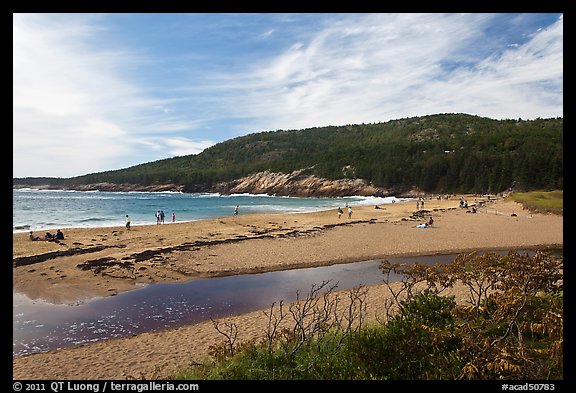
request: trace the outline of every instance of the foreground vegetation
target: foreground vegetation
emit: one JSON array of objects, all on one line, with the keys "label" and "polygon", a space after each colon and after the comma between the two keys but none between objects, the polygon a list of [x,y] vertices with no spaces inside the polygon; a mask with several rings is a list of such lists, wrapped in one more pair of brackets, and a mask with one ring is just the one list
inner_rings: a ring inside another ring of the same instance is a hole
[{"label": "foreground vegetation", "polygon": [[58,187],[70,187],[95,183],[132,184],[145,186],[167,184],[183,186],[184,192],[199,192],[212,191],[218,182],[230,181],[255,173],[265,171],[288,173],[306,168],[309,174],[332,180],[347,178],[361,178],[396,195],[415,188],[429,193],[498,193],[511,188],[521,191],[540,189],[563,189],[563,118],[524,120],[519,119],[497,120],[465,114],[440,114],[395,120],[382,123],[319,127],[300,130],[283,130],[254,133],[219,143],[198,154],[171,158],[113,171],[90,174],[67,179],[36,178],[14,179],[14,185],[36,186],[49,184]]},{"label": "foreground vegetation", "polygon": [[562,215],[563,213],[563,190],[556,190],[552,191],[543,191],[521,192],[517,192],[510,194],[510,198],[515,201],[522,204],[524,208],[535,213],[550,213]]},{"label": "foreground vegetation", "polygon": [[[532,256],[511,252],[505,256],[490,253],[479,256],[475,254],[462,254],[451,263],[432,266],[392,264],[386,261],[381,264],[386,283],[392,294],[391,300],[381,305],[383,319],[376,323],[366,324],[366,287],[357,287],[349,292],[346,300],[326,282],[312,288],[307,297],[287,307],[273,304],[266,314],[269,323],[263,340],[237,344],[237,326],[225,321],[213,321],[215,327],[224,337],[223,343],[212,348],[212,357],[175,375],[174,379],[301,379],[456,380],[460,379],[561,380],[563,376],[563,290],[562,277],[563,259],[538,251]],[[441,295],[445,290],[458,282],[469,290],[469,296],[465,303],[457,303],[454,297]],[[400,283],[392,283],[390,278],[400,274]]]}]

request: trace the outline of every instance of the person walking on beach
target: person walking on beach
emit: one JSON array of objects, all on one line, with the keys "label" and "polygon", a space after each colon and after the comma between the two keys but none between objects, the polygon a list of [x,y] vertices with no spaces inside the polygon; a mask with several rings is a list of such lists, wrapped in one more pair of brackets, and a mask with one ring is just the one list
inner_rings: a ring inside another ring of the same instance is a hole
[{"label": "person walking on beach", "polygon": [[338,207],[337,211],[338,213],[338,218],[340,219],[343,213],[343,209],[342,211],[341,207]]},{"label": "person walking on beach", "polygon": [[129,215],[127,213],[126,218],[126,222],[125,227],[126,225],[127,230],[130,230],[131,222]]},{"label": "person walking on beach", "polygon": [[175,214],[176,213],[172,212],[172,221],[174,224],[175,220]]},{"label": "person walking on beach", "polygon": [[351,206],[350,206],[348,206],[348,218],[351,218],[352,216],[352,211],[353,213],[352,208]]}]

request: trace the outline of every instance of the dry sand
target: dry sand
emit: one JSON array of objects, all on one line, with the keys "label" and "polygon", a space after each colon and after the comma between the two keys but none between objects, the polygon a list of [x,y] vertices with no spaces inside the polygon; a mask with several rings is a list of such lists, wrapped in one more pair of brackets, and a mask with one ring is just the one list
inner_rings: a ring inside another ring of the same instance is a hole
[{"label": "dry sand", "polygon": [[[65,230],[66,239],[58,243],[28,240],[28,234],[13,234],[13,290],[34,299],[43,299],[58,303],[75,303],[91,297],[111,295],[135,288],[137,283],[187,280],[193,277],[206,277],[324,265],[400,256],[425,255],[482,250],[563,248],[563,216],[532,214],[516,203],[499,200],[488,203],[474,215],[458,207],[459,196],[448,199],[428,199],[420,216],[416,215],[416,202],[381,205],[381,209],[355,206],[351,220],[346,213],[339,219],[335,211],[300,214],[244,215],[187,223],[135,226],[129,231],[122,227]],[[120,379],[166,377],[179,368],[206,358],[210,347],[224,339],[209,322],[143,334],[128,338],[103,341],[77,347],[13,358],[13,379]],[[237,324],[241,341],[262,337],[267,320],[261,310],[225,319]],[[369,319],[377,318],[389,290],[383,285],[369,286],[367,301]],[[423,229],[415,228],[431,214],[434,218],[434,226]],[[461,300],[465,297],[461,287],[453,291]],[[470,204],[478,203],[485,200],[466,196]]]}]

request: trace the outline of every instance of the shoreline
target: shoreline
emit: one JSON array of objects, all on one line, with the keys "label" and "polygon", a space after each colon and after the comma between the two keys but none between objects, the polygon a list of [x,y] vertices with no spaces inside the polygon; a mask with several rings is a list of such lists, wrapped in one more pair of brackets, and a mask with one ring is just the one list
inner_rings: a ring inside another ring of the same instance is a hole
[{"label": "shoreline", "polygon": [[[243,206],[241,214],[288,214],[311,213],[328,210],[336,207],[336,203],[343,204],[349,202],[355,205],[361,205],[388,204],[392,201],[403,202],[412,198],[364,196],[350,196],[338,198],[316,197],[272,196],[265,194],[222,194],[217,192],[209,193],[189,193],[165,191],[137,191],[115,192],[110,191],[102,192],[63,190],[48,190],[60,193],[102,195],[106,198],[106,194],[125,195],[144,195],[153,194],[157,196],[169,194],[178,196],[176,202],[180,203],[188,197],[199,198],[203,201],[225,201],[229,198],[239,198],[235,201],[230,200],[230,206],[226,206],[226,203],[216,203],[216,210],[211,213],[220,215],[206,216],[186,211],[186,206],[179,206],[184,208],[184,213],[179,211],[177,223],[187,223],[206,220],[228,216],[233,210],[233,205],[238,204]],[[22,215],[22,210],[14,218],[19,223],[14,223],[12,233],[27,233],[31,230],[38,234],[59,229],[63,230],[120,227],[124,226],[125,222],[123,214],[117,217],[99,215],[88,220],[55,221],[41,225],[30,224]],[[142,212],[135,211],[132,220],[132,226],[144,226],[156,224],[156,220],[147,211],[143,217]],[[266,207],[268,199],[275,200],[271,207]],[[41,192],[46,190],[30,189],[32,196],[36,190]],[[253,205],[252,198],[262,203]],[[174,223],[167,219],[164,225]],[[196,199],[191,199],[189,203],[194,203]],[[299,201],[297,205],[293,204],[294,200]]]},{"label": "shoreline", "polygon": [[[467,252],[476,250],[531,249],[563,248],[563,216],[528,213],[517,203],[498,199],[485,205],[473,215],[458,207],[458,196],[447,200],[427,199],[424,213],[418,212],[412,202],[395,203],[376,209],[372,206],[355,207],[351,220],[344,215],[339,220],[335,211],[283,214],[253,214],[166,225],[138,226],[127,232],[123,227],[69,229],[63,245],[50,242],[32,242],[23,234],[13,234],[13,263],[28,258],[39,258],[37,262],[13,267],[13,292],[23,293],[31,299],[44,299],[57,303],[73,303],[92,296],[108,296],[132,289],[140,283],[185,281],[195,277],[210,277],[318,266],[399,256],[409,256]],[[144,375],[150,377],[162,363],[165,375],[193,359],[206,357],[209,346],[221,340],[209,322],[162,331],[145,333],[125,339],[115,339],[72,348],[22,356],[13,359],[13,379],[122,379]],[[262,334],[262,311],[231,317],[244,327],[243,337],[249,339]],[[376,308],[385,294],[382,285],[370,286],[369,307]],[[435,221],[432,227],[421,229],[415,227],[426,220],[432,214]],[[77,370],[90,370],[79,376]]]},{"label": "shoreline", "polygon": [[[356,206],[352,219],[337,219],[331,210],[307,213],[250,214],[160,225],[153,224],[132,226],[129,232],[122,226],[66,229],[66,239],[59,242],[30,242],[27,233],[13,233],[13,287],[33,300],[39,298],[55,303],[75,303],[87,297],[113,295],[134,288],[135,284],[185,280],[197,277],[211,277],[250,272],[261,272],[301,267],[319,266],[339,262],[353,262],[380,256],[376,255],[359,256],[355,253],[346,255],[332,254],[329,259],[310,258],[306,254],[300,259],[292,257],[289,262],[279,263],[270,258],[250,264],[237,260],[212,262],[214,254],[206,254],[206,250],[228,248],[239,249],[247,241],[262,243],[269,239],[287,239],[311,237],[344,227],[389,222],[398,222],[413,214],[413,208],[405,202],[390,205],[374,212],[367,206]],[[440,200],[437,208],[453,208],[454,201]],[[269,249],[277,249],[278,242],[273,242]],[[238,254],[251,258],[240,250]],[[191,259],[196,259],[194,264],[186,262]],[[77,290],[68,290],[71,286]]]}]

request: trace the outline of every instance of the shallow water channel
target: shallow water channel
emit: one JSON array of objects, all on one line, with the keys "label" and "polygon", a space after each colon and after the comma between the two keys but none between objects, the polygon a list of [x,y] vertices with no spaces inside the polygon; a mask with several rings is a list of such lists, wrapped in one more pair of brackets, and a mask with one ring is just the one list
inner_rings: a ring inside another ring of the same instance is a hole
[{"label": "shallow water channel", "polygon": [[[286,303],[296,300],[297,290],[301,293],[300,298],[306,297],[313,285],[320,285],[324,280],[337,285],[337,290],[349,289],[362,284],[368,285],[382,282],[384,277],[380,269],[381,260],[359,262],[312,268],[306,268],[254,274],[246,274],[223,277],[195,279],[182,283],[156,283],[114,296],[93,299],[77,305],[58,305],[29,299],[22,294],[14,293],[13,302],[13,356],[35,353],[113,338],[127,337],[144,332],[201,322],[209,319],[230,316],[265,308],[282,300]],[[415,262],[426,264],[446,263],[452,261],[458,254],[393,258],[387,258],[391,262],[408,263]],[[508,251],[500,251],[504,255]],[[523,253],[531,251],[518,251]]]}]

